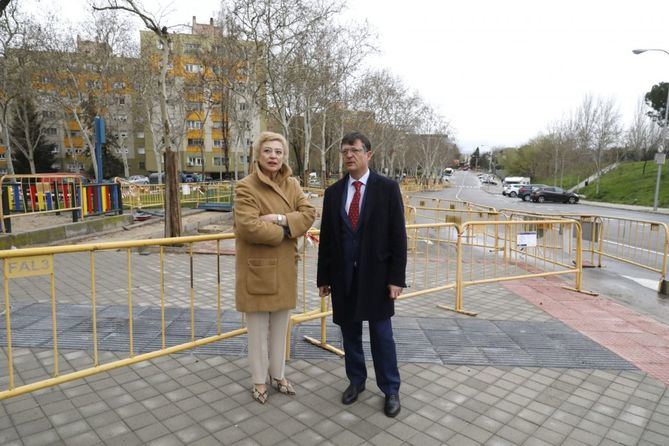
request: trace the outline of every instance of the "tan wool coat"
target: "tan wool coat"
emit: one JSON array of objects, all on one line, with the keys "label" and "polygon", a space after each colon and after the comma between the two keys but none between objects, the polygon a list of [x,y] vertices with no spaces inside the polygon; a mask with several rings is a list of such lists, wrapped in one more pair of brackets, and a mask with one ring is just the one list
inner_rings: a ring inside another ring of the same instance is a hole
[{"label": "tan wool coat", "polygon": [[[261,172],[256,164],[254,171],[236,184],[234,214],[234,231],[236,235],[236,309],[241,312],[269,312],[295,308],[297,289],[297,239],[305,234],[315,220],[316,210],[309,202],[296,179],[290,176],[292,172],[289,166],[283,164],[274,181]],[[285,238],[283,227],[273,223],[262,221],[258,217],[268,214],[285,214],[291,238]]]}]

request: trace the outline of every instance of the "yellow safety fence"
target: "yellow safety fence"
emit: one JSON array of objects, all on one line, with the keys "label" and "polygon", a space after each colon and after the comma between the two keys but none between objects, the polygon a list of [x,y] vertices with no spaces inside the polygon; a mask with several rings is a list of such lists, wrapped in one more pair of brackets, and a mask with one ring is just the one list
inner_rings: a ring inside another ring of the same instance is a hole
[{"label": "yellow safety fence", "polygon": [[482,205],[467,201],[447,199],[434,197],[429,197],[413,195],[409,196],[405,194],[404,198],[405,204],[420,207],[429,207],[453,210],[475,210],[493,212],[497,212],[494,207]]},{"label": "yellow safety fence", "polygon": [[[665,223],[657,221],[630,219],[614,217],[574,214],[567,213],[556,217],[576,220],[580,222],[583,232],[583,254],[591,266],[602,267],[602,256],[658,273],[660,277],[657,292],[666,293],[667,262],[669,255],[669,226]],[[503,209],[502,211],[509,220],[515,220],[524,219],[528,220],[545,218],[545,215]]]},{"label": "yellow safety fence", "polygon": [[[232,204],[233,198],[233,187],[231,182],[227,181],[221,181],[217,182],[191,183],[181,183],[178,188],[179,192],[179,197],[181,205],[190,204],[198,205],[202,203],[223,203]],[[121,182],[121,188],[124,207],[131,209],[143,209],[157,207],[164,208],[165,184],[153,184],[145,185]]]},{"label": "yellow safety fence", "polygon": [[[242,314],[231,322],[222,323],[222,311],[234,311],[234,256],[220,254],[231,251],[234,234],[214,234],[198,236],[0,251],[0,258],[3,262],[4,322],[6,368],[0,376],[0,382],[8,387],[0,393],[0,400],[132,364],[246,334]],[[444,308],[471,315],[476,313],[464,309],[463,287],[523,278],[574,274],[574,289],[581,290],[581,231],[579,223],[573,220],[542,220],[533,222],[491,221],[469,222],[462,225],[439,223],[407,225],[409,244],[407,272],[408,289],[400,297],[400,301],[430,295]],[[311,343],[340,354],[344,353],[327,341],[326,318],[330,316],[329,299],[319,297],[315,282],[318,232],[314,229],[300,246],[298,305],[291,317],[290,326],[320,319],[320,339],[308,338]],[[35,302],[49,308],[48,316],[39,323],[50,331],[39,348],[49,348],[52,356],[50,377],[36,376],[31,370],[20,370],[24,362],[14,360],[12,312]],[[62,316],[65,304],[73,304],[81,317],[90,318],[90,336],[86,336],[87,350],[92,352],[91,363],[78,370],[60,349],[73,345],[68,328],[80,322],[75,315]],[[99,351],[110,339],[99,339],[100,316],[111,309],[122,317],[124,323],[114,328],[115,352],[122,346],[126,351],[125,357],[104,362]],[[186,332],[167,342],[166,313],[183,308]],[[155,332],[156,343],[135,343],[137,333]],[[153,311],[155,316],[153,325],[132,315],[143,311]],[[446,290],[455,289],[451,306]],[[208,324],[210,331],[202,330]]]}]

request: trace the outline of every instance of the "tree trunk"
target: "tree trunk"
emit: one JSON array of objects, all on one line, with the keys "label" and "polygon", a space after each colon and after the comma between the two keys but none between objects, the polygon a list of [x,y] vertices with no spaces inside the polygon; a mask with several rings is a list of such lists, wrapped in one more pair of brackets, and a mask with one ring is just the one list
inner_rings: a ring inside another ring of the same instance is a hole
[{"label": "tree trunk", "polygon": [[26,105],[20,107],[21,111],[23,126],[25,141],[26,156],[29,162],[31,174],[36,174],[36,171],[34,161],[34,152],[35,148],[30,134],[29,122]]},{"label": "tree trunk", "polygon": [[5,142],[5,158],[7,166],[7,174],[14,175],[15,173],[13,165],[11,145],[9,130],[9,126],[7,109],[5,109],[3,115],[3,138]]},{"label": "tree trunk", "polygon": [[123,138],[121,145],[121,154],[124,170],[124,177],[127,178],[129,177],[129,171],[128,158],[126,148],[126,138]]},{"label": "tree trunk", "polygon": [[311,116],[310,105],[307,100],[304,115],[304,154],[303,177],[303,184],[306,188],[308,186],[309,172],[309,159],[312,136],[311,121]]},{"label": "tree trunk", "polygon": [[163,138],[165,146],[165,178],[166,182],[165,187],[165,237],[179,237],[181,234],[181,217],[177,178],[178,174],[178,154],[172,147],[169,120],[167,109],[166,79],[170,48],[170,42],[167,36],[161,34],[162,50],[162,54],[160,76],[159,80],[160,94],[160,108],[163,131]]}]

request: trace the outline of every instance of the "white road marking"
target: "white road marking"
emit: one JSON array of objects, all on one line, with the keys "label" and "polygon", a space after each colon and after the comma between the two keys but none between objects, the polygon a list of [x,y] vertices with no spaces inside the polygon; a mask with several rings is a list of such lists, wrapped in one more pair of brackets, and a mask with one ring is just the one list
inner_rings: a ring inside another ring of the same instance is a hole
[{"label": "white road marking", "polygon": [[650,289],[657,291],[659,283],[657,280],[641,278],[632,277],[630,276],[622,275],[622,276],[639,284]]},{"label": "white road marking", "polygon": [[604,239],[603,242],[609,244],[621,246],[625,248],[629,248],[638,251],[642,251],[662,256],[664,255],[664,253],[643,248],[637,247],[639,246],[634,246],[616,242]]}]

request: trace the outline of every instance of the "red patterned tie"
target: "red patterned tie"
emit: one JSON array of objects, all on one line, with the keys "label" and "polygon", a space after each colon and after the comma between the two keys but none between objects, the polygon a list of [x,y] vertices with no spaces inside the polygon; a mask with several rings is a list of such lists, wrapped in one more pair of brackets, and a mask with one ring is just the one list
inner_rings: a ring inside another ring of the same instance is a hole
[{"label": "red patterned tie", "polygon": [[355,188],[355,192],[351,201],[348,214],[353,230],[356,229],[359,217],[360,193],[360,189],[362,185],[361,181],[356,181],[352,184]]}]

